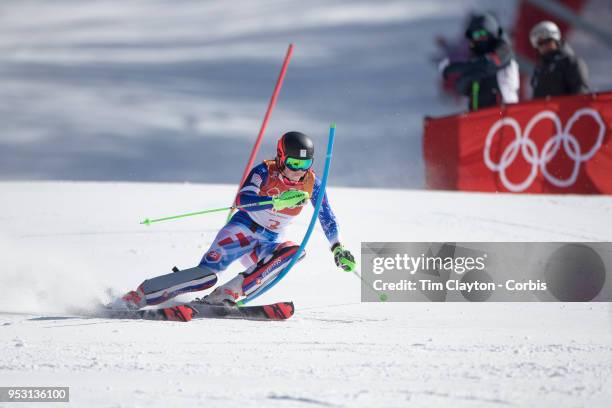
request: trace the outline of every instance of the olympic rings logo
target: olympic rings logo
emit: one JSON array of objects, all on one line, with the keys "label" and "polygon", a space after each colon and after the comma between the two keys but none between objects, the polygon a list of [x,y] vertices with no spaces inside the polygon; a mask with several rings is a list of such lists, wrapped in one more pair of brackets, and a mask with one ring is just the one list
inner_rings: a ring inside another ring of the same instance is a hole
[{"label": "olympic rings logo", "polygon": [[[484,151],[484,161],[487,167],[494,172],[498,172],[505,188],[512,192],[522,192],[532,184],[536,177],[539,169],[547,181],[556,186],[564,188],[573,185],[578,177],[581,163],[585,162],[591,159],[601,147],[605,134],[605,125],[599,113],[591,108],[583,108],[574,113],[563,128],[561,121],[555,112],[547,110],[540,112],[529,121],[523,134],[517,120],[509,117],[498,120],[490,129],[487,135]],[[577,139],[571,132],[572,127],[583,116],[591,116],[599,126],[599,130],[596,141],[590,149],[583,153]],[[562,146],[566,154],[574,163],[570,176],[566,178],[559,178],[549,172],[547,166],[559,150]],[[498,163],[491,158],[491,148],[495,135],[504,125],[512,128],[515,138],[504,150]],[[531,132],[538,122],[548,119],[552,121],[555,127],[556,133],[546,141],[540,153],[534,141],[530,139]],[[517,183],[510,181],[507,176],[506,171],[520,153],[531,166],[530,173],[524,181]]]}]

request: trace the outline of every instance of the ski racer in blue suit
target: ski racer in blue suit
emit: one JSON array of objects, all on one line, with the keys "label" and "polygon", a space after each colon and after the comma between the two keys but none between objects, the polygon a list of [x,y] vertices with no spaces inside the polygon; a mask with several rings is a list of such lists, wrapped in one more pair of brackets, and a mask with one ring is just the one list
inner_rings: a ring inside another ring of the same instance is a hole
[{"label": "ski racer in blue suit", "polygon": [[[311,139],[302,132],[286,132],[278,141],[276,159],[266,160],[252,169],[242,186],[237,197],[237,206],[267,202],[269,204],[255,205],[240,209],[218,233],[213,243],[196,267],[146,280],[134,291],[130,291],[115,303],[120,308],[136,309],[149,305],[156,305],[182,293],[208,289],[216,284],[218,275],[236,260],[240,260],[246,270],[215,290],[203,299],[207,304],[233,304],[240,299],[256,293],[272,281],[287,265],[300,247],[291,241],[280,241],[281,234],[300,212],[309,199],[314,205],[320,193],[321,182],[316,176],[312,168],[314,157],[314,145]],[[341,244],[337,222],[326,195],[324,196],[318,218],[330,245],[336,265],[346,271],[352,271],[355,267],[355,257]]]}]

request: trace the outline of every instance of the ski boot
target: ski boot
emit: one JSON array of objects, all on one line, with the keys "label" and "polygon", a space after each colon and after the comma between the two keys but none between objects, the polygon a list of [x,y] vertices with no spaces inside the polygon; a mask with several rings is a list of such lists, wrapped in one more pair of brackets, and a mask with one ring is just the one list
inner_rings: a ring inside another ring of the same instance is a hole
[{"label": "ski boot", "polygon": [[199,302],[210,305],[221,306],[234,307],[238,299],[244,296],[242,285],[245,277],[241,274],[238,275],[224,284],[216,288],[208,295],[200,299]]},{"label": "ski boot", "polygon": [[137,310],[142,308],[147,305],[143,289],[141,284],[135,291],[131,291],[120,297],[116,299],[107,306],[113,310]]}]

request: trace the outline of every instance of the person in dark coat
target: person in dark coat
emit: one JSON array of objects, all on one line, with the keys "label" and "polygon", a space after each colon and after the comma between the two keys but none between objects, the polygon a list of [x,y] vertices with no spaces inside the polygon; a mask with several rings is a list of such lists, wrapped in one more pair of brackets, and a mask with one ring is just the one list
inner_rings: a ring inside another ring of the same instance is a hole
[{"label": "person in dark coat", "polygon": [[534,98],[589,93],[587,82],[587,67],[584,61],[576,56],[570,46],[566,43],[562,42],[561,33],[558,26],[550,21],[543,21],[534,26],[530,33],[530,41],[533,47],[538,50],[540,57],[531,80]]},{"label": "person in dark coat", "polygon": [[439,67],[445,79],[451,76],[456,76],[455,86],[458,92],[469,98],[469,109],[473,111],[487,107],[499,105],[503,103],[518,103],[518,92],[520,83],[518,65],[515,60],[509,39],[499,24],[496,18],[489,14],[479,14],[472,17],[465,34],[469,41],[472,57],[467,61],[449,63],[448,60],[442,61]]}]

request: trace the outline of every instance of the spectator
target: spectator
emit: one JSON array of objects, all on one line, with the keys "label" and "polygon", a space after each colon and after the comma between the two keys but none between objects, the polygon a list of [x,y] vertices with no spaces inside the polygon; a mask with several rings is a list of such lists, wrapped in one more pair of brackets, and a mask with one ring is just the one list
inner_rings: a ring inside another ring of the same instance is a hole
[{"label": "spectator", "polygon": [[533,47],[538,50],[540,57],[531,80],[534,98],[586,93],[590,90],[587,85],[587,67],[583,60],[576,57],[570,46],[562,41],[559,27],[551,21],[542,21],[533,27],[530,33],[530,41]]},{"label": "spectator", "polygon": [[457,91],[469,98],[469,109],[473,111],[483,108],[498,105],[502,103],[518,103],[519,78],[518,65],[515,61],[508,37],[500,26],[496,18],[489,14],[473,15],[465,34],[468,40],[472,56],[468,61],[455,62],[451,63],[447,60],[441,62],[440,67],[445,79],[453,75],[458,76],[455,84]]}]

